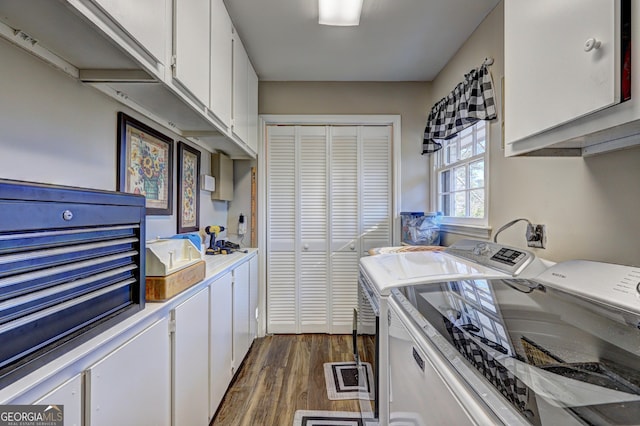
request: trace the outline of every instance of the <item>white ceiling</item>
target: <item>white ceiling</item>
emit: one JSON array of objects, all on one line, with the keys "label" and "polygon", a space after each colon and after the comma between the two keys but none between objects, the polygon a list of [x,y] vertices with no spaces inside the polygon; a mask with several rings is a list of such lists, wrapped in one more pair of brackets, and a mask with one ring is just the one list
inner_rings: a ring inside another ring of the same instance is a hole
[{"label": "white ceiling", "polygon": [[265,81],[431,81],[492,9],[498,4],[499,0],[365,0],[359,27],[332,27],[319,25],[317,0],[224,0],[235,27],[243,42],[260,80]]}]

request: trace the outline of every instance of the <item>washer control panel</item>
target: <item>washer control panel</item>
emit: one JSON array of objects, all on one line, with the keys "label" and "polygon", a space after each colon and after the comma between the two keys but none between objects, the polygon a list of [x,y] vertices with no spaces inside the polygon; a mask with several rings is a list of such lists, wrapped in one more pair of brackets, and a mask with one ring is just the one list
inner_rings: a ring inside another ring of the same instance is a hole
[{"label": "washer control panel", "polygon": [[515,248],[487,241],[469,240],[465,239],[456,242],[445,250],[448,254],[475,262],[482,265],[508,273],[514,276],[518,275],[535,257],[533,253]]}]

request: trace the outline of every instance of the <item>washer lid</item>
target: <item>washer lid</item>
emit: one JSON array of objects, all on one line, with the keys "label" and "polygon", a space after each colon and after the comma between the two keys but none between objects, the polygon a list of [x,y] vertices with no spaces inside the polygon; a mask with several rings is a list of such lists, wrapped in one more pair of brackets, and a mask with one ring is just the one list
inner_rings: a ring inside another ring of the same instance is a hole
[{"label": "washer lid", "polygon": [[640,313],[640,267],[635,267],[589,261],[581,260],[573,260],[556,264],[539,275],[535,280],[545,284],[560,289],[569,293],[580,295],[605,304],[621,308],[636,313]]},{"label": "washer lid", "polygon": [[381,294],[388,294],[390,289],[395,287],[418,284],[424,284],[465,279],[477,279],[503,278],[510,277],[510,275],[443,252],[407,252],[401,253],[382,254],[361,259],[361,264],[366,275],[374,283]]}]

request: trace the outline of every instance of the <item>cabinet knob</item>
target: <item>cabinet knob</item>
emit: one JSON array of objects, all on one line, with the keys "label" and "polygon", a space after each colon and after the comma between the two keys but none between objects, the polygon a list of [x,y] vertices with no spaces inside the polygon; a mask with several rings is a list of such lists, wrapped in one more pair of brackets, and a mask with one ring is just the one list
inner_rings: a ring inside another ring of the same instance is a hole
[{"label": "cabinet knob", "polygon": [[351,250],[355,250],[355,244],[351,244],[350,247]]},{"label": "cabinet knob", "polygon": [[67,221],[71,221],[73,219],[73,215],[72,211],[68,210],[65,210],[62,214],[62,216],[63,220]]},{"label": "cabinet knob", "polygon": [[585,52],[589,52],[595,49],[599,49],[602,43],[594,38],[590,38],[585,41],[584,46],[584,50]]},{"label": "cabinet knob", "polygon": [[308,250],[309,249],[309,245],[308,244],[304,244],[303,248],[304,250]]}]

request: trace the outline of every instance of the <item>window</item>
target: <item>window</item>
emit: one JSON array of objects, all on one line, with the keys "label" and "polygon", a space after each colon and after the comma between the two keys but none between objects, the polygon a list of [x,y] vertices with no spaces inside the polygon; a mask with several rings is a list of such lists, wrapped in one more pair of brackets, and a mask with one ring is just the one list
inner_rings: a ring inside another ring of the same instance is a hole
[{"label": "window", "polygon": [[435,197],[434,204],[444,217],[444,222],[474,225],[487,225],[487,219],[487,143],[487,121],[481,120],[475,124],[459,132],[455,137],[442,142],[443,148],[436,153],[432,179],[435,184]]}]

